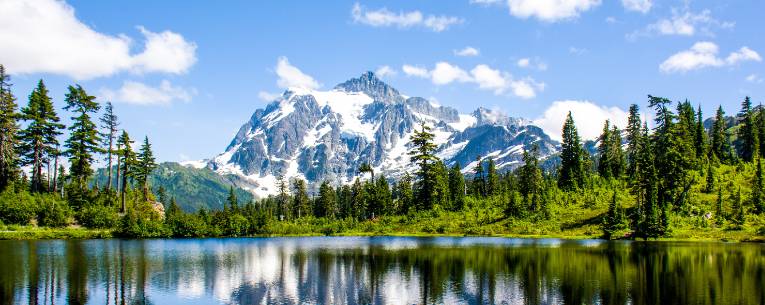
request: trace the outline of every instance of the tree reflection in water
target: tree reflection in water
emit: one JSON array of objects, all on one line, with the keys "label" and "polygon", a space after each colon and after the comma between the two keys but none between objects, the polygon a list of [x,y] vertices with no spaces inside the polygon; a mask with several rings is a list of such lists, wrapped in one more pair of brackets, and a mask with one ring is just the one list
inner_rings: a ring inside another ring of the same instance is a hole
[{"label": "tree reflection in water", "polygon": [[158,304],[191,302],[197,304],[532,304],[765,304],[765,246],[756,244],[573,241],[476,238],[399,238],[395,237],[337,238],[262,238],[240,239],[26,241],[0,241],[0,304]]}]

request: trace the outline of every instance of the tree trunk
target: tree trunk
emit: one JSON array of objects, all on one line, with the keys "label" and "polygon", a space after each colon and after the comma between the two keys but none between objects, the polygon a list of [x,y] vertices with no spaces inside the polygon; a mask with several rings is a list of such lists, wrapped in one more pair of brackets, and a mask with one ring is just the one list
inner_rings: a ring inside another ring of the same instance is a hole
[{"label": "tree trunk", "polygon": [[106,187],[107,192],[111,189],[112,179],[112,148],[113,142],[112,144],[113,134],[110,134],[109,144],[108,151],[108,173]]},{"label": "tree trunk", "polygon": [[53,193],[56,193],[58,184],[58,153],[55,157],[54,162],[53,185]]}]

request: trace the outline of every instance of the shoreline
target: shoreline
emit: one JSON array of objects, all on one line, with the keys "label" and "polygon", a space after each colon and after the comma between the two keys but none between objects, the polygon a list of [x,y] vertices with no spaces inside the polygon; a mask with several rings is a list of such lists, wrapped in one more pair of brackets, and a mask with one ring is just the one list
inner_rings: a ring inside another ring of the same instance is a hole
[{"label": "shoreline", "polygon": [[[182,237],[136,238],[134,239],[181,239],[204,238],[243,238],[296,237],[373,237],[377,236],[400,237],[480,237],[503,238],[532,239],[591,240],[598,240],[609,241],[598,236],[584,235],[546,234],[500,234],[482,235],[450,233],[402,232],[340,232],[328,235],[319,232],[291,234],[267,234],[247,236],[216,236]],[[122,238],[114,235],[114,230],[108,229],[89,229],[73,227],[63,228],[23,227],[18,230],[0,230],[0,240],[46,240],[101,239],[117,239]],[[714,242],[729,243],[733,242],[760,243],[765,243],[765,236],[749,236],[739,239],[722,239],[709,236],[701,236],[696,238],[676,237],[668,237],[652,239],[613,239],[617,241],[635,241],[692,242]]]}]

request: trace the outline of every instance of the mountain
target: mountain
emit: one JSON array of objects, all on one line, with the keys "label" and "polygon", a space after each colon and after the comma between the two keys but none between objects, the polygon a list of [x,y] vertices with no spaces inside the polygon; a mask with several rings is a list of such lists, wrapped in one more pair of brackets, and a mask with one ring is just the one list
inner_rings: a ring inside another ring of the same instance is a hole
[{"label": "mountain", "polygon": [[227,175],[233,183],[260,197],[275,193],[278,177],[306,179],[311,184],[327,180],[336,183],[347,183],[356,178],[358,166],[366,162],[373,166],[375,172],[393,179],[413,170],[407,153],[410,149],[409,138],[422,123],[432,127],[438,149],[436,154],[449,165],[459,162],[465,172],[472,171],[477,156],[494,158],[499,170],[510,170],[520,165],[523,149],[529,149],[536,142],[543,157],[556,153],[558,144],[538,127],[523,119],[510,117],[496,110],[480,108],[468,114],[459,113],[455,108],[438,105],[424,98],[404,95],[378,78],[370,71],[325,91],[297,88],[290,88],[263,109],[257,109],[251,117],[240,129],[223,153],[216,156],[206,163],[206,167],[222,175]]},{"label": "mountain", "polygon": [[[168,198],[174,197],[181,208],[187,212],[194,212],[201,208],[205,208],[209,210],[222,209],[224,200],[228,197],[230,187],[234,187],[239,202],[243,204],[253,199],[253,194],[235,186],[232,181],[235,177],[221,175],[199,164],[187,163],[163,162],[159,165],[150,178],[150,184],[155,190],[161,186],[166,189]],[[99,185],[105,185],[107,178],[106,169],[101,168],[96,173],[95,178]]]}]

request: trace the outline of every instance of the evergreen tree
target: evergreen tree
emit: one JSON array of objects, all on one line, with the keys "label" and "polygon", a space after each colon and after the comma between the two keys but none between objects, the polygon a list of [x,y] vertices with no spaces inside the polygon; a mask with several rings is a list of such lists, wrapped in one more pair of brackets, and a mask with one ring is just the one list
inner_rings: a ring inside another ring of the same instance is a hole
[{"label": "evergreen tree", "polygon": [[622,147],[622,142],[621,131],[614,124],[610,133],[610,147],[608,156],[609,164],[611,168],[610,171],[613,177],[620,178],[624,174],[625,168],[625,162],[624,153]]},{"label": "evergreen tree", "polygon": [[363,220],[367,218],[367,213],[368,207],[370,200],[369,201],[370,194],[367,193],[367,189],[363,183],[357,178],[352,186],[352,202],[351,200],[352,211],[351,216],[358,220]]},{"label": "evergreen tree", "polygon": [[731,161],[730,149],[731,150],[727,132],[727,128],[723,109],[719,105],[715,118],[712,129],[711,157],[721,162],[726,162]]},{"label": "evergreen tree", "polygon": [[734,196],[732,206],[733,213],[732,222],[739,228],[744,225],[745,221],[745,215],[744,208],[742,203],[742,199],[740,187],[739,187],[736,194]]},{"label": "evergreen tree", "polygon": [[583,159],[584,151],[581,144],[581,140],[578,133],[570,111],[563,126],[561,150],[560,156],[561,158],[561,165],[558,178],[558,186],[564,190],[574,190],[584,185],[584,176]]},{"label": "evergreen tree", "polygon": [[765,208],[765,200],[763,192],[764,183],[763,182],[763,176],[761,160],[760,158],[757,158],[756,170],[752,185],[751,202],[755,212],[759,214],[762,213]]},{"label": "evergreen tree", "polygon": [[66,141],[65,145],[68,149],[64,153],[69,156],[70,168],[70,174],[80,187],[84,188],[88,179],[93,173],[91,166],[94,160],[94,154],[98,153],[102,151],[99,145],[101,139],[95,123],[90,119],[90,113],[94,113],[98,111],[100,107],[93,96],[88,95],[82,87],[78,85],[75,87],[71,86],[67,87],[69,91],[66,95],[66,105],[63,109],[74,112],[76,116],[71,117],[73,123],[69,128],[70,132],[70,136]]},{"label": "evergreen tree", "polygon": [[501,191],[500,188],[500,181],[499,176],[497,172],[495,163],[492,158],[488,158],[486,181],[487,190],[486,192],[488,196],[494,196],[499,195]]},{"label": "evergreen tree", "polygon": [[761,103],[758,108],[757,115],[757,132],[758,136],[759,144],[760,145],[758,150],[760,154],[760,157],[765,157],[765,109]]},{"label": "evergreen tree", "polygon": [[294,209],[293,214],[298,218],[306,216],[310,210],[309,203],[310,205],[310,198],[308,197],[307,188],[305,181],[301,179],[296,179],[293,183],[293,194],[294,192],[292,208]]},{"label": "evergreen tree", "polygon": [[610,157],[612,154],[610,150],[613,147],[611,137],[610,123],[609,120],[605,120],[603,131],[598,139],[598,156],[599,154],[598,171],[599,175],[604,178],[612,178],[612,167],[609,162]]},{"label": "evergreen tree", "polygon": [[134,173],[134,177],[141,187],[142,187],[144,199],[148,199],[149,187],[149,180],[153,172],[157,166],[156,161],[151,148],[151,144],[150,144],[147,136],[144,140],[139,150],[137,157],[135,169]]},{"label": "evergreen tree", "polygon": [[58,143],[57,136],[61,134],[59,130],[64,128],[64,125],[59,123],[60,120],[56,113],[51,100],[48,95],[48,91],[41,79],[35,90],[30,94],[27,106],[21,109],[21,113],[22,119],[29,122],[26,128],[19,133],[19,137],[21,141],[20,147],[24,157],[23,164],[32,166],[32,191],[37,192],[43,191],[44,189],[42,168],[48,158],[54,157],[59,154],[57,148]]},{"label": "evergreen tree", "polygon": [[114,145],[117,135],[119,123],[118,118],[113,112],[113,107],[111,102],[106,102],[104,109],[104,113],[100,120],[102,124],[101,127],[105,130],[102,134],[104,149],[106,153],[107,169],[107,178],[106,189],[111,190],[113,171],[112,164],[114,149]]},{"label": "evergreen tree", "polygon": [[434,187],[434,191],[433,196],[434,200],[433,203],[438,205],[443,208],[447,208],[447,209],[451,206],[450,199],[451,195],[449,191],[449,187],[448,170],[443,162],[439,160],[434,164],[433,169],[433,178],[435,182]]},{"label": "evergreen tree", "polygon": [[687,176],[691,163],[689,154],[692,143],[683,139],[681,130],[684,126],[675,123],[675,116],[666,106],[671,103],[668,99],[649,95],[649,104],[656,109],[655,126],[653,137],[654,160],[657,172],[662,174],[658,180],[657,197],[662,217],[662,231],[668,230],[668,217],[666,217],[669,208],[681,204],[686,191],[689,186]]},{"label": "evergreen tree", "polygon": [[319,208],[319,217],[335,218],[336,208],[337,210],[336,196],[335,192],[330,185],[328,181],[324,181],[321,185],[319,191],[319,195],[317,205]]},{"label": "evergreen tree", "polygon": [[696,122],[694,142],[694,145],[696,153],[696,158],[702,163],[705,159],[707,150],[707,146],[706,131],[703,124],[703,119],[702,112],[700,104],[696,113],[697,117]]},{"label": "evergreen tree", "polygon": [[277,189],[278,193],[276,198],[277,204],[277,214],[280,220],[286,219],[290,219],[290,211],[289,204],[290,200],[289,193],[289,185],[284,176],[280,174],[277,179]]},{"label": "evergreen tree", "polygon": [[749,97],[747,96],[742,103],[742,108],[739,114],[743,124],[741,124],[738,133],[740,153],[742,158],[746,162],[752,162],[757,155],[759,155],[759,145],[758,133],[754,114],[751,108],[751,102]]},{"label": "evergreen tree", "polygon": [[418,178],[415,189],[415,194],[417,198],[416,202],[420,210],[429,210],[435,203],[435,185],[436,181],[433,168],[438,159],[435,155],[435,151],[437,147],[434,143],[434,135],[431,131],[431,128],[427,126],[423,123],[420,130],[415,130],[410,139],[413,146],[413,150],[409,152],[411,162],[416,163],[419,168],[416,174]]},{"label": "evergreen tree", "polygon": [[482,159],[479,155],[476,158],[476,164],[474,170],[474,175],[472,183],[473,193],[475,197],[486,197],[486,181],[484,175],[484,168]]},{"label": "evergreen tree", "polygon": [[379,210],[373,212],[374,217],[385,215],[391,215],[395,213],[393,207],[391,190],[387,180],[382,176],[375,180],[375,195],[378,202]]},{"label": "evergreen tree", "polygon": [[239,204],[238,199],[235,193],[233,186],[229,186],[229,193],[226,199],[226,203],[224,207],[224,211],[226,211],[226,213],[230,215],[232,214],[239,213]]},{"label": "evergreen tree", "polygon": [[708,193],[712,193],[716,187],[715,184],[716,179],[715,178],[715,173],[714,168],[711,162],[708,164],[708,168],[707,170],[705,191]]},{"label": "evergreen tree", "polygon": [[543,181],[542,174],[538,164],[539,162],[539,153],[537,145],[534,143],[530,151],[524,149],[523,158],[524,165],[519,170],[519,187],[521,194],[524,198],[525,202],[529,205],[532,211],[536,211],[538,206],[537,205]]},{"label": "evergreen tree", "polygon": [[19,170],[18,165],[19,158],[17,150],[18,143],[19,122],[20,116],[16,102],[16,98],[11,91],[10,77],[5,72],[4,66],[0,64],[0,192],[6,189],[7,186],[17,179]]},{"label": "evergreen tree", "polygon": [[723,207],[723,197],[722,190],[721,186],[718,190],[718,191],[715,208],[715,221],[718,226],[722,226],[724,223],[725,219],[725,215]]},{"label": "evergreen tree", "polygon": [[126,203],[125,196],[128,185],[128,177],[133,177],[137,161],[135,153],[132,149],[131,145],[133,142],[130,138],[127,132],[123,130],[121,135],[117,141],[117,146],[121,149],[117,150],[119,154],[118,165],[121,161],[120,175],[122,179],[120,189],[120,194],[121,206],[120,211],[125,214],[126,210]]},{"label": "evergreen tree", "polygon": [[620,207],[617,201],[617,195],[614,191],[612,198],[607,214],[604,220],[603,227],[604,234],[606,238],[612,238],[618,231],[622,229],[623,221],[622,209]]},{"label": "evergreen tree", "polygon": [[638,106],[634,104],[630,105],[628,120],[626,129],[628,146],[626,151],[627,167],[627,171],[631,179],[633,181],[637,173],[636,162],[638,151],[639,142],[642,136],[641,127],[641,120]]},{"label": "evergreen tree", "polygon": [[396,196],[398,209],[400,214],[408,213],[414,206],[414,196],[412,188],[412,179],[409,173],[405,173],[403,177],[398,181],[396,188]]},{"label": "evergreen tree", "polygon": [[465,186],[464,177],[461,171],[459,162],[456,162],[451,168],[449,172],[449,186],[451,198],[452,206],[452,210],[458,211],[463,209],[465,200]]},{"label": "evergreen tree", "polygon": [[371,179],[373,180],[375,179],[374,170],[372,166],[368,163],[364,162],[359,167],[358,172],[363,174],[364,173],[370,173]]}]

